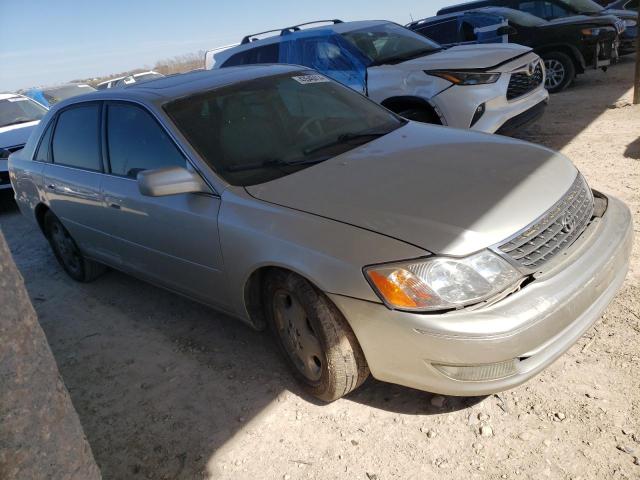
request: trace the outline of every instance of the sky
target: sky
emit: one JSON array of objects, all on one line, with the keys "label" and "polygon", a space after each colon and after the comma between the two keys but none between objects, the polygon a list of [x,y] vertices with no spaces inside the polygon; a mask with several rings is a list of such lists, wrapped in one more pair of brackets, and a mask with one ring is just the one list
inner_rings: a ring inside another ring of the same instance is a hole
[{"label": "sky", "polygon": [[451,0],[323,0],[314,2],[289,0],[262,1],[252,0],[54,0],[0,0],[0,15],[3,25],[0,29],[0,92],[35,86],[49,86],[75,79],[97,77],[153,65],[158,60],[238,42],[246,34],[288,26],[313,20],[339,18],[343,20],[387,19],[403,24],[415,19],[431,16],[440,8],[458,2]]}]

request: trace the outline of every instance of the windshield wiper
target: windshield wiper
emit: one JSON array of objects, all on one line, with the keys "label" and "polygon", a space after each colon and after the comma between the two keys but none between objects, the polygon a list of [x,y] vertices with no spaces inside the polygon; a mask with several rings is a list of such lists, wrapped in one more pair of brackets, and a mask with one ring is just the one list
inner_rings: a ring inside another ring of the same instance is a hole
[{"label": "windshield wiper", "polygon": [[341,135],[335,140],[319,146],[306,149],[304,152],[307,155],[329,148],[356,140],[366,139],[371,138],[372,140],[383,136],[388,134],[390,131],[380,131],[376,132],[368,132],[350,133],[346,133]]},{"label": "windshield wiper", "polygon": [[316,164],[324,161],[328,158],[321,158],[323,159],[305,160],[293,162],[280,160],[269,160],[242,165],[231,166],[224,169],[227,172],[239,172],[269,168],[295,167]]}]

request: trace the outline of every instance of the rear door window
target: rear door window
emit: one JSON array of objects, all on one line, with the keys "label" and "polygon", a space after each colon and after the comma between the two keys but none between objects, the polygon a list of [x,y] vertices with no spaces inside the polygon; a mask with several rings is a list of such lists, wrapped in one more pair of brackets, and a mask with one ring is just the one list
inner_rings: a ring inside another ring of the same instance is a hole
[{"label": "rear door window", "polygon": [[68,108],[60,113],[56,126],[52,144],[53,161],[55,164],[95,171],[102,171],[102,163],[100,149],[100,116],[101,106],[97,102]]},{"label": "rear door window", "polygon": [[123,103],[113,103],[108,105],[107,118],[107,142],[111,174],[131,178],[136,178],[137,174],[142,171],[178,166],[185,167],[187,162],[166,132],[150,114],[142,108],[134,105]]}]

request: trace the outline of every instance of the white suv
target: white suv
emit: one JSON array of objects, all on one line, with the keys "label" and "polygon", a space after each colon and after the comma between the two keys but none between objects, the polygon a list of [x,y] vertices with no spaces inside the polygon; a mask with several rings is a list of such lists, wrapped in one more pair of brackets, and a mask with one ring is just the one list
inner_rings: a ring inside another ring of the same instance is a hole
[{"label": "white suv", "polygon": [[[541,116],[548,101],[548,93],[544,86],[545,75],[544,64],[530,48],[512,44],[456,46],[448,49],[395,23],[384,21],[345,22],[334,20],[311,23],[329,23],[320,27],[304,28],[307,24],[246,36],[239,46],[221,49],[206,56],[207,69],[266,63],[283,63],[305,65],[362,93],[393,111],[412,120],[490,132],[509,133]],[[261,38],[274,32],[279,34]]]}]

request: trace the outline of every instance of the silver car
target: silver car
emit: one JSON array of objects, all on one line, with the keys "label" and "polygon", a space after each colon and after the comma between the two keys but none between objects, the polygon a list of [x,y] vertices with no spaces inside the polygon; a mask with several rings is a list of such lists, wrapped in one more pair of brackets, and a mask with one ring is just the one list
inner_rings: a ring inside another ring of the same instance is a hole
[{"label": "silver car", "polygon": [[257,329],[271,327],[292,371],[310,393],[331,402],[360,386],[370,373],[381,380],[448,395],[482,395],[515,387],[536,375],[566,351],[600,316],[623,283],[628,266],[633,233],[630,211],[621,201],[592,190],[569,160],[551,150],[511,139],[406,121],[357,93],[308,69],[284,65],[233,68],[166,78],[128,89],[102,91],[55,105],[24,149],[10,156],[11,178],[21,212],[39,225],[64,269],[77,281],[92,281],[108,265],[223,311]]}]

